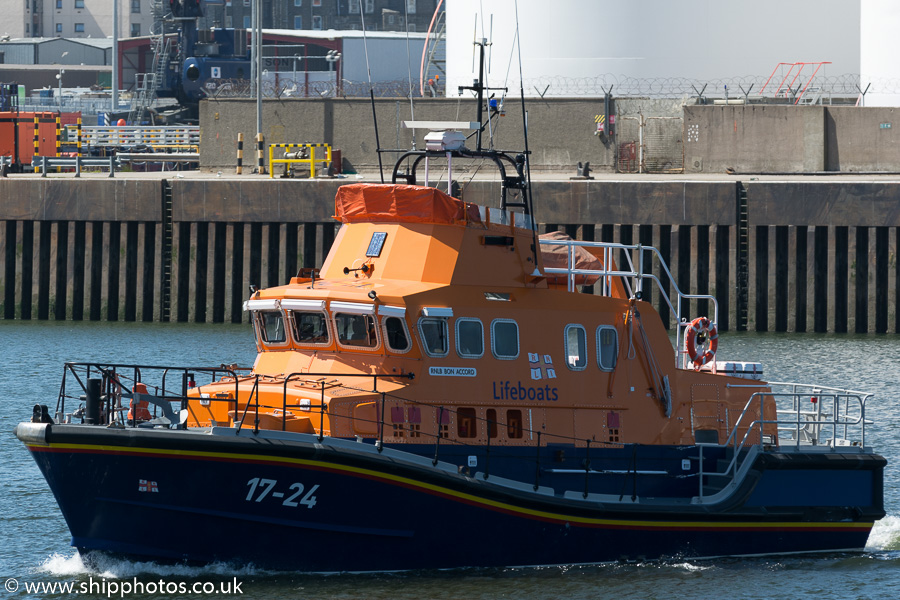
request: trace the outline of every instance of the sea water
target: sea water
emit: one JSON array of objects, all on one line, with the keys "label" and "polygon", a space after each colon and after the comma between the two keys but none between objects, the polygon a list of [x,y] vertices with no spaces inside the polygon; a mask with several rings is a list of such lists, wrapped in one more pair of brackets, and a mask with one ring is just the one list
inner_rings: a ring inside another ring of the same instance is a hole
[{"label": "sea water", "polygon": [[[238,597],[276,599],[285,598],[457,599],[480,598],[541,599],[648,598],[708,598],[875,599],[900,597],[900,368],[900,336],[726,333],[720,336],[719,359],[763,362],[767,380],[814,383],[875,393],[866,414],[876,422],[867,429],[867,442],[890,461],[885,473],[885,503],[888,516],[875,525],[864,553],[805,556],[513,569],[469,569],[366,575],[316,575],[266,571],[250,565],[217,564],[201,567],[138,562],[94,554],[82,558],[69,544],[70,536],[54,498],[26,449],[11,433],[16,423],[30,418],[32,405],[39,402],[54,407],[65,361],[83,361],[200,366],[227,363],[252,364],[256,351],[248,325],[145,324],[0,321],[0,564],[0,599],[79,595],[83,597],[150,598]],[[73,585],[72,595],[51,586]],[[172,535],[191,535],[187,530]]]}]

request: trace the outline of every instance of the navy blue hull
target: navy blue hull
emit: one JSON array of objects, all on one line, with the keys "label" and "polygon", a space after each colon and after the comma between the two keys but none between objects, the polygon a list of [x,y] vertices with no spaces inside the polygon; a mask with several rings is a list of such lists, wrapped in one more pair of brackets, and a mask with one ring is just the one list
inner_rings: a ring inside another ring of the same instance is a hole
[{"label": "navy blue hull", "polygon": [[[785,465],[763,468],[723,506],[693,506],[689,502],[618,504],[590,502],[560,495],[534,493],[529,486],[505,489],[484,480],[396,460],[370,451],[358,452],[305,442],[134,431],[92,433],[89,428],[55,427],[48,445],[28,444],[56,497],[78,548],[167,560],[246,562],[268,568],[306,571],[364,571],[431,568],[588,563],[621,560],[763,554],[863,549],[872,523],[883,514],[879,502],[883,461],[859,461],[855,468],[832,472],[831,477],[847,475],[860,492],[824,506],[800,506],[787,495],[779,502],[775,486],[766,484],[766,473],[785,475]],[[791,479],[803,490],[802,473],[818,473],[802,460]]]}]

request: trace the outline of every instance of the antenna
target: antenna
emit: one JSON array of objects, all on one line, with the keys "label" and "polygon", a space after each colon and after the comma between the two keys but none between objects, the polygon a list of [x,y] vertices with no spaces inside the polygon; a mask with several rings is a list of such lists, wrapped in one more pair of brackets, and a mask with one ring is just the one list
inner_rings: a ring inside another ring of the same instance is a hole
[{"label": "antenna", "polygon": [[[410,104],[411,120],[415,121],[413,97],[413,86],[411,76],[411,58],[410,49],[409,26],[409,2],[404,2],[405,10],[406,38],[408,77],[408,92]],[[412,140],[412,147],[414,151],[416,148],[416,140],[415,131],[413,131]],[[424,43],[427,47],[427,38]]]},{"label": "antenna", "polygon": [[376,151],[379,163],[379,172],[382,184],[385,183],[384,179],[383,168],[377,122],[377,116],[374,99],[374,90],[372,82],[367,43],[367,39],[362,0],[358,0],[361,19],[367,70],[368,80],[370,91],[370,99],[372,108],[376,142]]},{"label": "antenna", "polygon": [[530,167],[530,154],[528,142],[528,119],[525,104],[524,89],[521,54],[521,38],[519,29],[518,0],[515,3],[516,33],[516,40],[519,60],[520,82],[520,93],[523,121],[524,133],[525,161],[525,173],[527,181],[527,185],[525,190],[527,209],[532,216],[531,221],[534,238],[534,243],[532,247],[534,256],[535,264],[537,264],[538,244],[536,217],[533,210],[533,196],[531,190]]}]

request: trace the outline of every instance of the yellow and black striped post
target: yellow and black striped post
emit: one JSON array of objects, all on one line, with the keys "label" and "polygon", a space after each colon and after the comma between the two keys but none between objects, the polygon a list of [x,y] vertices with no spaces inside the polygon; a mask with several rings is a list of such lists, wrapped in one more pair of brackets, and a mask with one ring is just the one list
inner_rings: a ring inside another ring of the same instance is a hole
[{"label": "yellow and black striped post", "polygon": [[77,141],[77,156],[83,156],[82,151],[82,118],[78,117],[76,121]]},{"label": "yellow and black striped post", "polygon": [[[61,120],[58,114],[55,119],[56,146],[55,151],[55,155],[58,159],[61,155]],[[61,167],[57,167],[57,172],[61,172]]]},{"label": "yellow and black striped post", "polygon": [[263,137],[262,133],[257,133],[257,151],[258,173],[263,175],[265,172],[264,160],[263,151]]},{"label": "yellow and black striped post", "polygon": [[243,133],[238,133],[237,150],[237,161],[236,174],[242,174],[243,150]]},{"label": "yellow and black striped post", "polygon": [[[39,144],[39,118],[37,114],[35,114],[34,121],[34,134],[33,138],[34,148],[34,157],[38,157],[40,155]],[[40,169],[37,165],[34,168],[34,173],[38,173]]]}]

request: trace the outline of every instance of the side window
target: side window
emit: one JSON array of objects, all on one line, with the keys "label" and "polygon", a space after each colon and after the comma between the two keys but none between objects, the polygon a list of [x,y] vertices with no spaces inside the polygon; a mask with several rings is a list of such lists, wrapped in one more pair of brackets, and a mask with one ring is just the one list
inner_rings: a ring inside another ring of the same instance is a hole
[{"label": "side window", "polygon": [[507,437],[511,439],[519,439],[523,437],[522,412],[520,409],[511,409],[507,411]]},{"label": "side window", "polygon": [[407,352],[411,347],[405,321],[398,317],[388,316],[383,319],[384,333],[387,347],[394,352],[403,353]]},{"label": "side window", "polygon": [[473,438],[477,437],[477,426],[476,413],[474,408],[459,408],[457,412],[457,432],[459,438]]},{"label": "side window", "polygon": [[337,338],[341,345],[350,347],[367,348],[376,348],[379,344],[373,315],[362,314],[336,313],[334,318]]},{"label": "side window", "polygon": [[424,350],[429,356],[438,357],[442,357],[447,355],[449,350],[447,319],[438,317],[421,317],[418,323],[419,330]]},{"label": "side window", "polygon": [[324,312],[316,312],[289,310],[288,313],[291,317],[292,332],[295,341],[300,344],[326,345],[330,342],[326,316]]},{"label": "side window", "polygon": [[597,341],[598,363],[599,368],[604,371],[611,371],[615,369],[618,352],[617,330],[613,327],[607,326],[600,326],[597,330]]},{"label": "side window", "polygon": [[488,438],[498,438],[497,413],[496,409],[487,409],[486,413],[488,432]]},{"label": "side window", "polygon": [[258,311],[256,316],[257,324],[260,340],[268,345],[283,345],[286,341],[286,337],[284,324],[283,313],[279,310],[271,310],[267,311]]},{"label": "side window", "polygon": [[516,322],[508,319],[497,319],[492,322],[491,329],[492,352],[496,358],[508,360],[517,358],[519,354],[519,348],[518,327]]},{"label": "side window", "polygon": [[584,328],[580,325],[568,325],[565,329],[565,337],[567,365],[571,370],[584,370],[587,364],[587,355],[586,332]]},{"label": "side window", "polygon": [[484,353],[483,326],[480,320],[469,318],[458,318],[456,321],[456,342],[457,352],[460,357],[467,358],[478,358],[482,357]]}]

